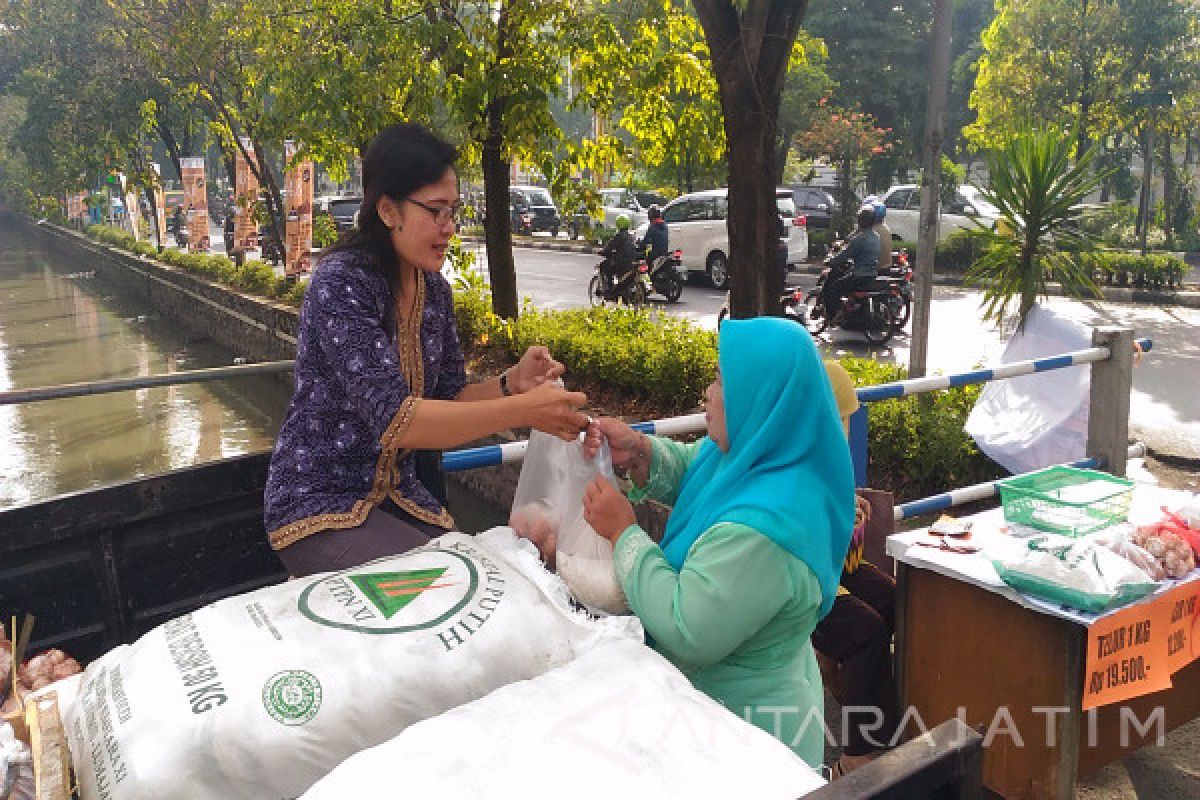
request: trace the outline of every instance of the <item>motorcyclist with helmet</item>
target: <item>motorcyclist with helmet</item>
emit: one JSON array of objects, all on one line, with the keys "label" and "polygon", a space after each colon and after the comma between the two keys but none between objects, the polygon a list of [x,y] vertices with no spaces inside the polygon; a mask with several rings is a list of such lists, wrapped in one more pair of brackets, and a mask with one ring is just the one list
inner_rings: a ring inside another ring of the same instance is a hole
[{"label": "motorcyclist with helmet", "polygon": [[669,232],[660,207],[656,204],[650,206],[647,211],[649,224],[646,232],[640,243],[640,247],[644,248],[647,253],[647,263],[651,265],[655,264],[659,258],[669,254]]},{"label": "motorcyclist with helmet", "polygon": [[886,271],[891,267],[893,258],[892,235],[890,229],[884,222],[886,215],[886,205],[875,195],[870,195],[864,201],[864,205],[870,205],[875,209],[876,220],[874,228],[879,237],[880,243],[880,253],[878,265],[879,269]]},{"label": "motorcyclist with helmet", "polygon": [[[842,297],[867,288],[873,283],[877,275],[881,247],[879,234],[875,231],[876,211],[873,206],[865,205],[860,208],[857,217],[858,229],[851,237],[842,250],[829,259],[828,264],[834,271],[827,280],[823,290],[823,302],[827,319],[834,324],[842,307]],[[846,267],[839,273],[838,267]]]},{"label": "motorcyclist with helmet", "polygon": [[630,232],[630,218],[625,215],[619,215],[615,221],[617,232],[605,245],[601,252],[605,259],[601,270],[605,277],[609,296],[616,296],[620,288],[619,279],[631,272],[636,258],[636,250],[634,238]]}]

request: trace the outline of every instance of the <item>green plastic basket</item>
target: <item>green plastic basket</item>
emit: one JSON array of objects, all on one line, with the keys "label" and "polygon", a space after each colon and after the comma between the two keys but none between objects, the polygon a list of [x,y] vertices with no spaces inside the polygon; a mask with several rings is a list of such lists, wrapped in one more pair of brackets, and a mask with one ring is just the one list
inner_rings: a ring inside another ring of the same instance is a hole
[{"label": "green plastic basket", "polygon": [[1017,524],[1071,536],[1080,536],[1126,521],[1132,496],[1133,482],[1102,472],[1061,466],[1055,466],[1002,481],[999,485],[1005,519],[1011,524]]}]

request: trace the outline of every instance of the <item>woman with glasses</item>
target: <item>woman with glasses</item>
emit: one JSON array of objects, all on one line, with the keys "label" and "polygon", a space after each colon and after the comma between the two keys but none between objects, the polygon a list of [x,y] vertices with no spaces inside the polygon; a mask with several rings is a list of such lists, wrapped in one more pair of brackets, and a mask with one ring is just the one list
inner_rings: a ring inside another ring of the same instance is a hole
[{"label": "woman with glasses", "polygon": [[321,257],[306,294],[299,321],[294,391],[272,456],[265,495],[265,520],[270,542],[293,577],[343,569],[419,546],[455,526],[445,506],[439,452],[509,428],[531,427],[571,440],[587,427],[583,394],[566,391],[557,381],[565,369],[544,347],[530,347],[518,364],[486,382],[468,383],[454,318],[451,289],[441,271],[459,210],[455,148],[417,124],[397,124],[382,131],[368,149],[363,162],[364,197],[356,227]]}]

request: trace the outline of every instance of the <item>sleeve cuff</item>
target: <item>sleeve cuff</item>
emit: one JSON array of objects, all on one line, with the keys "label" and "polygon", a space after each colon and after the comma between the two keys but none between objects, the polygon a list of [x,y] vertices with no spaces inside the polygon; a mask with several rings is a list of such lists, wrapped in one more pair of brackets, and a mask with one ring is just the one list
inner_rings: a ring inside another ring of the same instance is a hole
[{"label": "sleeve cuff", "polygon": [[649,498],[662,497],[674,487],[668,486],[663,474],[664,454],[659,450],[664,447],[657,436],[648,436],[651,446],[651,450],[648,480],[645,485],[640,487],[635,484],[625,493],[631,502],[639,503]]},{"label": "sleeve cuff", "polygon": [[624,588],[628,576],[633,570],[639,556],[645,547],[650,546],[657,547],[641,527],[635,523],[626,528],[617,539],[614,545],[614,570],[620,584]]}]

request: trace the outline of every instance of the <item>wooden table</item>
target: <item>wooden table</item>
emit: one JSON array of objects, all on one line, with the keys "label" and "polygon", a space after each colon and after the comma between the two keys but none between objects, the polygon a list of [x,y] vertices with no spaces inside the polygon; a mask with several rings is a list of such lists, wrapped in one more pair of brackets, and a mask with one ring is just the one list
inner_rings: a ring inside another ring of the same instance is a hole
[{"label": "wooden table", "polygon": [[[1075,799],[1075,779],[1154,741],[1157,736],[1200,716],[1200,659],[1173,674],[1173,688],[1084,712],[1082,706],[1088,628],[1081,622],[1032,603],[1002,584],[986,557],[946,553],[914,545],[918,540],[937,541],[923,530],[890,536],[886,548],[897,564],[897,682],[901,709],[906,709],[906,732],[912,736],[955,716],[985,734],[983,784],[1006,797]],[[1180,506],[1188,494],[1137,489],[1133,522],[1163,502]],[[1000,508],[972,516],[975,542],[984,543],[989,529],[997,536],[1004,524]],[[1199,569],[1188,580],[1200,580]]]}]

